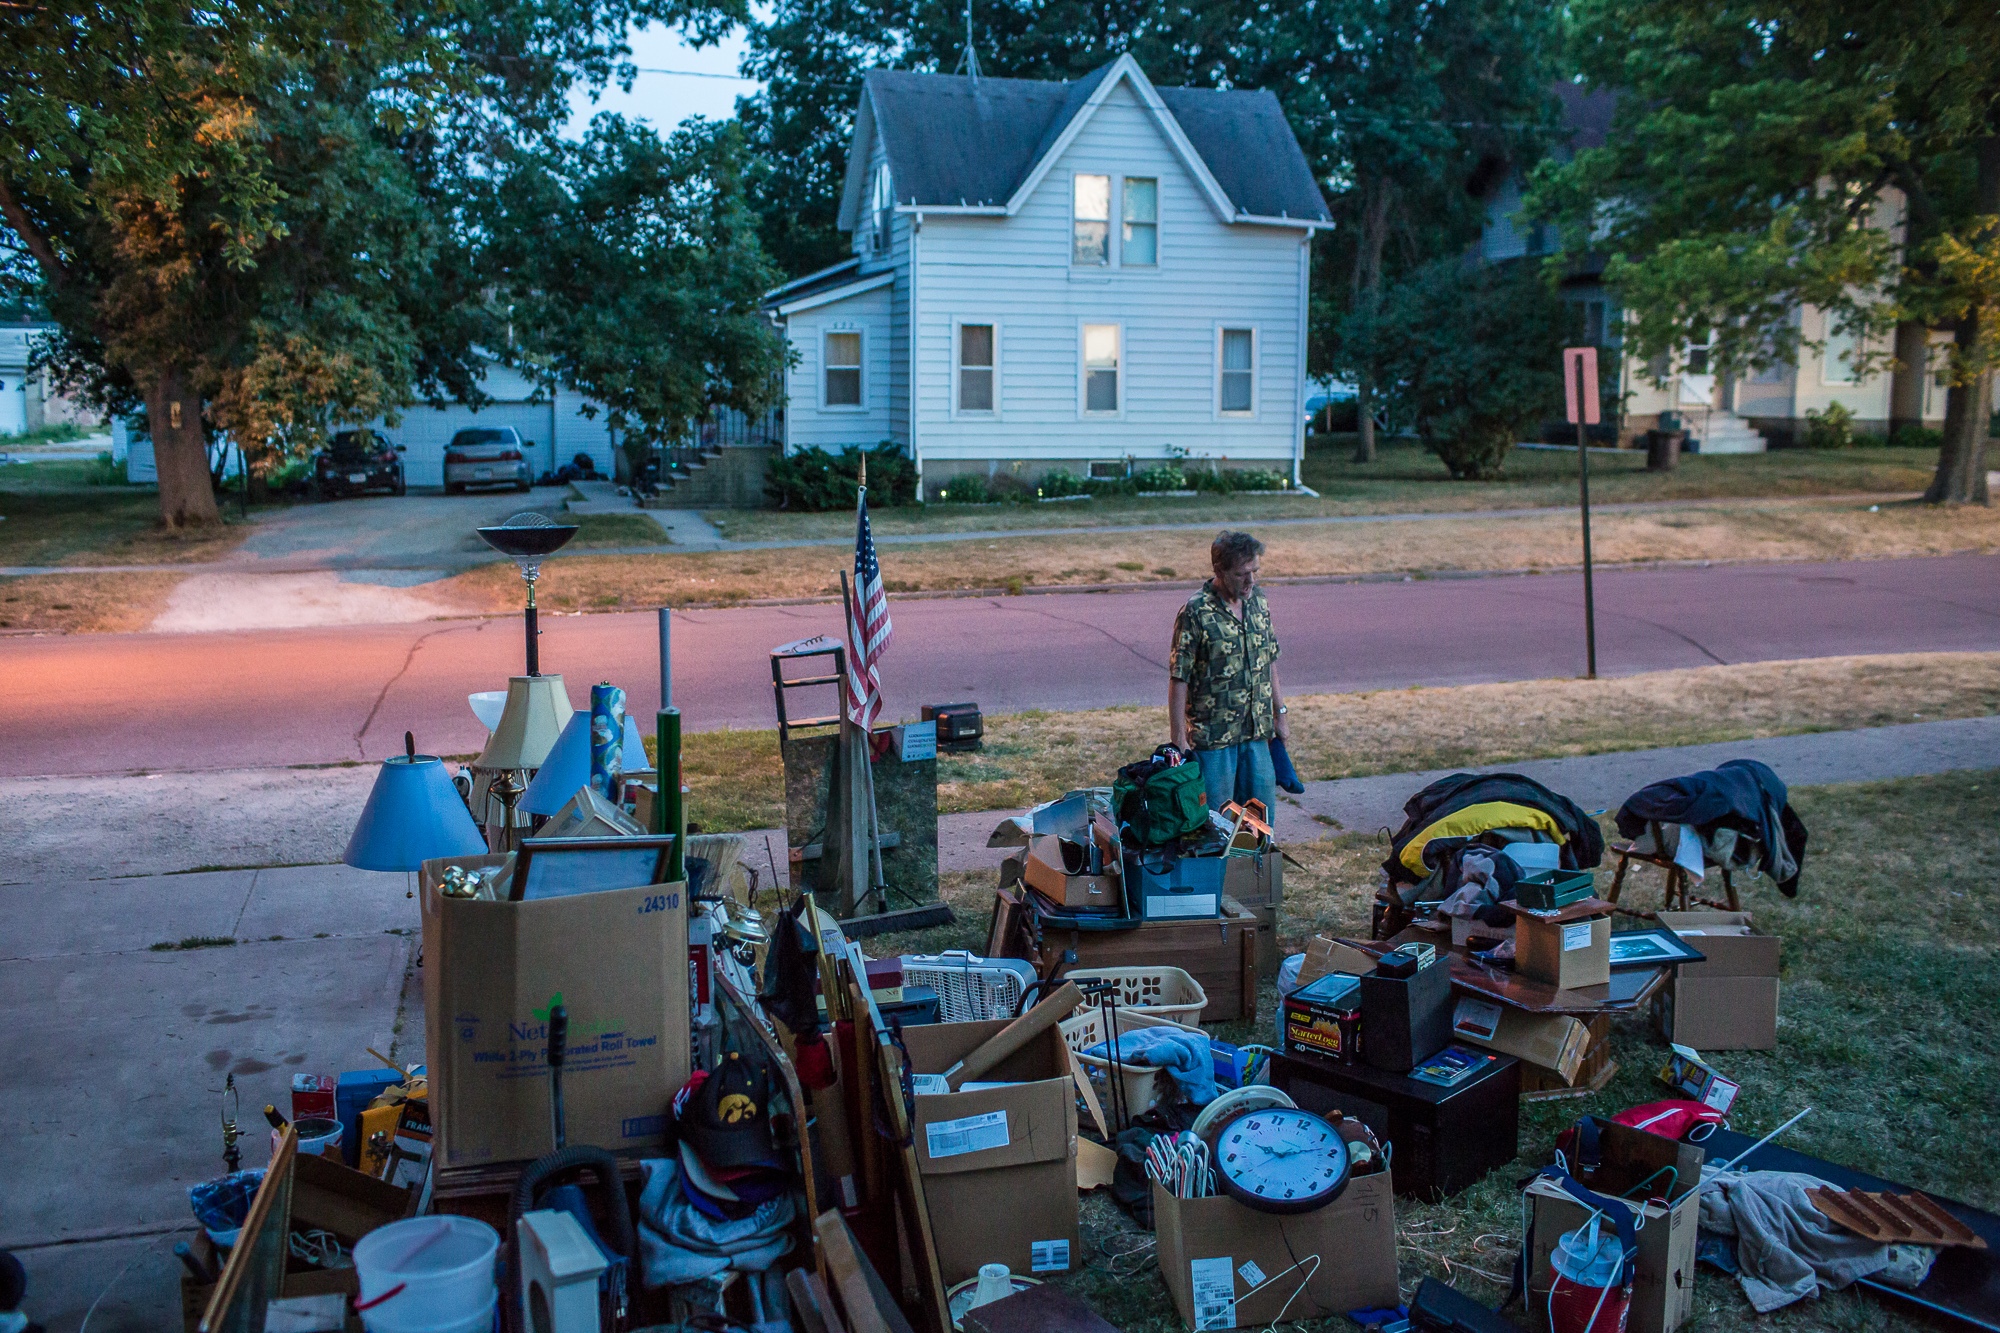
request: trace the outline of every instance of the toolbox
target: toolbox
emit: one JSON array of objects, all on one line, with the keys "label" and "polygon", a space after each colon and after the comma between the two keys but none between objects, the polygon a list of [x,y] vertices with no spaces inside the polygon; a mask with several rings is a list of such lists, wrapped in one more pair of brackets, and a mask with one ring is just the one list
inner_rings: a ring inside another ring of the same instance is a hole
[{"label": "toolbox", "polygon": [[1221,915],[1227,857],[1169,857],[1160,852],[1128,848],[1123,855],[1124,881],[1127,895],[1140,918],[1146,921],[1216,919]]},{"label": "toolbox", "polygon": [[1392,1147],[1391,1164],[1397,1194],[1435,1201],[1454,1195],[1518,1156],[1519,1061],[1504,1055],[1462,1082],[1448,1087],[1351,1063],[1287,1052],[1272,1057],[1269,1079],[1273,1086],[1290,1095],[1299,1108],[1323,1115],[1338,1111],[1365,1124]]},{"label": "toolbox", "polygon": [[1555,910],[1594,896],[1594,876],[1592,872],[1554,869],[1523,877],[1516,885],[1516,901],[1524,908],[1541,911]]}]

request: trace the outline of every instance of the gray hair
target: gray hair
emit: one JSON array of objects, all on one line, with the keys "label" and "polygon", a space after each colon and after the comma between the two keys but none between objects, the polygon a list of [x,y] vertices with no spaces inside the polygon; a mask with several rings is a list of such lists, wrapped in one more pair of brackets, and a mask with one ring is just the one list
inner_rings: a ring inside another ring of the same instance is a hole
[{"label": "gray hair", "polygon": [[1264,547],[1262,542],[1245,532],[1225,530],[1216,535],[1211,547],[1211,566],[1218,574],[1235,570],[1263,553]]}]

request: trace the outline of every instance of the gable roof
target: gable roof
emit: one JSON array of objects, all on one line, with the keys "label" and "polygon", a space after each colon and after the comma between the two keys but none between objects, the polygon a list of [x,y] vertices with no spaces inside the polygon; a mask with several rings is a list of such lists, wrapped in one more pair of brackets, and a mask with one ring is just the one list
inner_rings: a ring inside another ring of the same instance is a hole
[{"label": "gable roof", "polygon": [[861,210],[868,148],[879,137],[889,161],[896,200],[902,206],[1013,211],[1120,79],[1129,82],[1228,222],[1244,218],[1322,223],[1329,220],[1320,191],[1274,96],[1267,91],[1154,88],[1130,56],[1122,56],[1077,81],[1057,82],[875,70],[866,74],[841,209],[841,226],[852,229]]}]

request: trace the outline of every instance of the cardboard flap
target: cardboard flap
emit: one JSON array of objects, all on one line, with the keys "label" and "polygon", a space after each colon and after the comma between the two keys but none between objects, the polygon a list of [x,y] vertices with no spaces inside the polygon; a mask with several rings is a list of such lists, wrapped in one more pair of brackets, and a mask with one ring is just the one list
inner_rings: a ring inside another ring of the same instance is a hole
[{"label": "cardboard flap", "polygon": [[1660,925],[1690,939],[1693,946],[1705,955],[1706,962],[1682,964],[1679,975],[1693,977],[1774,977],[1780,974],[1781,939],[1756,931],[1750,913],[1738,911],[1659,912]]},{"label": "cardboard flap", "polygon": [[1067,1077],[969,1092],[921,1096],[916,1099],[917,1116],[913,1135],[921,1172],[926,1175],[959,1174],[1070,1159],[1075,1130],[1073,1117],[1071,1081]]}]

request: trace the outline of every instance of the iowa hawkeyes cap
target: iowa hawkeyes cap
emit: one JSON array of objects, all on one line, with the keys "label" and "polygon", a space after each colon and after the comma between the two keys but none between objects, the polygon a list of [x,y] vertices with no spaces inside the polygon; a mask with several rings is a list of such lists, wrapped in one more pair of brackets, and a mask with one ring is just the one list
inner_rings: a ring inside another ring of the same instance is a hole
[{"label": "iowa hawkeyes cap", "polygon": [[753,1063],[738,1052],[729,1052],[693,1091],[679,1111],[679,1126],[682,1142],[692,1147],[709,1167],[720,1169],[763,1166],[782,1167],[769,1126],[768,1073],[761,1063]]}]

